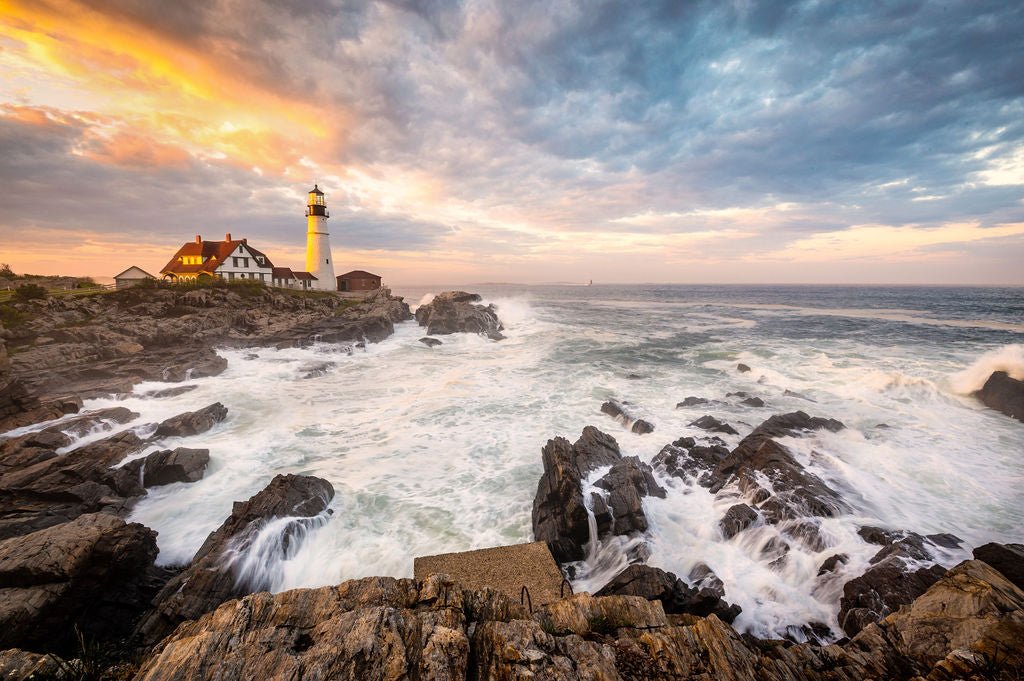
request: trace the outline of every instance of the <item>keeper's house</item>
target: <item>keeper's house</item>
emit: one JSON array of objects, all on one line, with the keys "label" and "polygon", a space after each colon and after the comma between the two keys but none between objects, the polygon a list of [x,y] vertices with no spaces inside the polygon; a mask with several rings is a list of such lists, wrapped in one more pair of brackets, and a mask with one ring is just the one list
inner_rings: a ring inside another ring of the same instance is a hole
[{"label": "keeper's house", "polygon": [[336,277],[338,291],[369,291],[381,288],[381,284],[382,280],[380,276],[361,270],[355,270]]}]

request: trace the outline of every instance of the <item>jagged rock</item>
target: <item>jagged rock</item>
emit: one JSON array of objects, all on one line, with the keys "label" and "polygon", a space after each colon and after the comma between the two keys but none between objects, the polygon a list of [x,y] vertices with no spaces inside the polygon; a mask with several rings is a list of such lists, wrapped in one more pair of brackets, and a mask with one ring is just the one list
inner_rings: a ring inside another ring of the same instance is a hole
[{"label": "jagged rock", "polygon": [[874,526],[863,526],[858,529],[858,535],[868,543],[884,546],[887,546],[899,540],[903,536],[902,532],[882,528]]},{"label": "jagged rock", "polygon": [[693,587],[699,591],[708,590],[724,600],[725,594],[724,584],[714,571],[705,563],[699,562],[690,571],[688,578]]},{"label": "jagged rock", "polygon": [[719,526],[724,538],[729,539],[753,524],[759,517],[757,512],[752,508],[745,504],[736,504],[728,509],[725,515],[719,522]]},{"label": "jagged rock", "polygon": [[186,412],[170,418],[160,423],[154,433],[154,437],[184,437],[191,436],[205,432],[227,417],[228,410],[222,403],[216,402],[202,409],[191,412]]},{"label": "jagged rock", "polygon": [[738,432],[730,425],[721,421],[710,415],[706,415],[688,424],[689,425],[713,432],[720,432],[729,434],[738,435]]},{"label": "jagged rock", "polygon": [[632,564],[597,592],[595,596],[640,596],[650,601],[660,601],[666,614],[688,614],[700,616],[706,616],[713,613],[724,621],[731,623],[741,611],[740,607],[724,602],[716,589],[698,589],[689,587],[673,573],[646,565]]},{"label": "jagged rock", "polygon": [[844,586],[839,615],[839,624],[848,635],[853,636],[869,624],[877,621],[918,597],[945,574],[946,570],[940,566],[925,568],[911,569],[906,561],[898,556],[890,556],[871,566],[863,575],[847,582]]},{"label": "jagged rock", "polygon": [[316,362],[301,368],[302,373],[300,377],[302,379],[311,379],[327,375],[331,369],[335,367],[335,362]]},{"label": "jagged rock", "polygon": [[461,332],[477,333],[499,341],[505,337],[500,333],[504,328],[495,311],[494,305],[487,306],[475,304],[481,300],[480,295],[457,291],[439,293],[429,304],[420,306],[415,313],[415,317],[420,326],[425,326],[429,335],[440,335]]},{"label": "jagged rock", "polygon": [[751,368],[747,365],[743,363],[739,363],[736,368],[739,373],[746,373],[751,371]]},{"label": "jagged rock", "polygon": [[775,437],[798,436],[805,432],[824,429],[834,433],[845,428],[843,423],[835,419],[818,417],[812,417],[801,411],[790,413],[772,416],[757,427],[751,434],[760,436]]},{"label": "jagged rock", "polygon": [[750,397],[740,401],[743,405],[757,408],[764,407],[765,403],[762,398],[756,397]]},{"label": "jagged rock", "polygon": [[429,337],[424,337],[419,339],[419,342],[422,343],[428,347],[435,347],[443,344],[441,340]]},{"label": "jagged rock", "polygon": [[190,392],[198,388],[198,385],[187,385],[171,388],[167,388],[145,393],[144,396],[153,399],[160,399],[173,397]]},{"label": "jagged rock", "polygon": [[157,681],[176,679],[334,679],[354,681],[369,679],[409,679],[458,681],[466,678],[470,651],[462,591],[444,577],[435,574],[420,584],[408,579],[373,577],[318,589],[300,589],[277,594],[257,593],[229,602],[197,620],[183,624],[157,647],[135,678]]},{"label": "jagged rock", "polygon": [[603,403],[601,407],[601,412],[619,420],[630,427],[631,432],[639,434],[646,434],[654,431],[654,426],[645,420],[639,419],[629,412],[626,405],[629,403],[621,403],[614,400],[610,400]]},{"label": "jagged rock", "polygon": [[1019,678],[1024,664],[1024,592],[987,564],[980,561],[965,561],[950,570],[923,594],[908,605],[884,620],[883,627],[890,632],[896,648],[926,671],[928,679],[985,678],[971,675],[991,669],[990,678]]},{"label": "jagged rock", "polygon": [[723,444],[698,445],[693,437],[683,437],[670,444],[665,446],[653,460],[652,465],[659,467],[668,475],[682,479],[693,478],[698,480],[699,484],[708,487],[714,482],[710,474],[724,458],[729,455],[729,450]]},{"label": "jagged rock", "polygon": [[127,524],[111,514],[85,514],[72,521],[0,543],[0,647],[26,647],[42,651],[55,650],[72,642],[73,624],[87,636],[108,638],[126,634],[134,621],[148,605],[151,594],[145,590],[146,573],[157,555],[156,532],[136,523]]},{"label": "jagged rock", "polygon": [[849,554],[841,553],[839,554],[835,554],[826,559],[821,565],[818,570],[817,575],[820,576],[830,573],[836,572],[840,565],[845,565],[849,560]]},{"label": "jagged rock", "polygon": [[705,398],[693,396],[688,396],[682,401],[677,403],[676,408],[684,408],[707,404],[710,402]]},{"label": "jagged rock", "polygon": [[224,556],[229,549],[236,556],[243,554],[267,522],[273,518],[296,517],[296,521],[285,528],[279,543],[282,551],[286,551],[293,534],[309,523],[303,521],[324,512],[335,493],[329,482],[312,476],[290,475],[277,475],[268,486],[245,502],[235,502],[232,513],[217,530],[210,534],[186,570],[168,582],[154,600],[154,607],[140,623],[138,631],[145,642],[153,643],[163,637],[182,621],[196,618],[214,609],[225,601],[270,586],[247,579],[240,579],[235,564]]},{"label": "jagged rock", "polygon": [[983,561],[1001,573],[1011,582],[1020,588],[1024,590],[1024,544],[1007,544],[989,543],[973,549],[973,555],[975,559]]},{"label": "jagged rock", "polygon": [[614,463],[610,471],[596,482],[595,486],[608,491],[607,504],[614,520],[610,533],[616,535],[628,535],[645,532],[648,528],[648,522],[642,506],[642,498],[646,496],[665,498],[666,493],[654,479],[651,467],[634,456],[622,458]]},{"label": "jagged rock", "polygon": [[138,418],[139,414],[124,407],[114,407],[81,413],[73,418],[61,422],[44,429],[41,433],[64,434],[73,437],[81,437],[91,432],[104,430],[108,431],[113,429],[113,424],[122,425]]},{"label": "jagged rock", "polygon": [[[710,488],[713,493],[735,480],[741,492],[753,499],[769,523],[798,519],[808,516],[831,517],[848,508],[840,496],[820,479],[804,470],[784,446],[762,435],[755,429],[754,433],[744,438],[738,446],[717,465],[711,476],[714,481]],[[760,476],[766,476],[772,481],[772,493],[760,485]]]},{"label": "jagged rock", "polygon": [[103,511],[117,515],[128,513],[135,498],[145,493],[137,478],[124,470],[110,468],[122,461],[128,454],[141,448],[144,444],[133,432],[126,431],[73,450],[61,456],[40,456],[30,465],[9,468],[0,477],[0,539],[22,535],[66,522],[83,514]]},{"label": "jagged rock", "polygon": [[163,450],[154,452],[143,458],[134,460],[123,466],[126,471],[136,476],[142,475],[142,485],[147,488],[179,482],[191,483],[202,479],[210,458],[208,449],[198,449],[178,448],[174,450]]},{"label": "jagged rock", "polygon": [[61,660],[49,654],[42,654],[16,649],[0,651],[0,677],[6,681],[27,681],[34,679],[59,678]]},{"label": "jagged rock", "polygon": [[588,515],[582,493],[581,480],[591,471],[601,466],[612,465],[622,458],[617,442],[610,436],[588,425],[575,445],[560,437],[549,440],[542,450],[544,472],[539,482],[532,513],[532,526],[535,540],[547,542],[556,562],[569,562],[584,558],[583,548],[589,538]]},{"label": "jagged rock", "polygon": [[990,375],[981,389],[974,394],[982,403],[989,407],[1024,422],[1024,380],[1013,379],[1006,371],[997,371]]},{"label": "jagged rock", "polygon": [[816,402],[815,400],[800,393],[786,389],[782,392],[784,397],[791,397],[811,402]]}]

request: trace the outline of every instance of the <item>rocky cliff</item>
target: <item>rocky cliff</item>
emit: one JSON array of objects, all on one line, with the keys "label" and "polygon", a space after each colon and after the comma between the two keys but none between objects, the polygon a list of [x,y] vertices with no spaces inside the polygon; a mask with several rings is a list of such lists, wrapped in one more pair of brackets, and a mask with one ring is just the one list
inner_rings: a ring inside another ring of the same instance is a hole
[{"label": "rocky cliff", "polygon": [[[0,432],[76,410],[82,398],[127,391],[141,380],[177,381],[190,376],[216,375],[225,369],[227,363],[213,351],[215,347],[258,345],[300,345],[316,339],[328,342],[377,342],[393,333],[393,323],[412,318],[407,304],[384,288],[359,301],[328,293],[283,290],[254,285],[229,285],[204,288],[140,287],[85,297],[50,298],[3,304],[18,325],[0,331],[7,349],[0,349]],[[16,356],[6,367],[7,353]]]}]

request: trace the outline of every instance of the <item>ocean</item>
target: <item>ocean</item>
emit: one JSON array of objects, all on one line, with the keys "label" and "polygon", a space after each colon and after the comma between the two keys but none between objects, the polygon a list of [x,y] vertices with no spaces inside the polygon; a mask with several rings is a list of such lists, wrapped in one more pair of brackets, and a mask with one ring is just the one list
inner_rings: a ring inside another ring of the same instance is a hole
[{"label": "ocean", "polygon": [[[760,554],[771,528],[723,540],[716,525],[733,500],[718,500],[704,488],[660,476],[668,496],[644,500],[650,522],[648,563],[685,576],[698,561],[708,564],[725,583],[726,599],[744,608],[735,627],[762,636],[780,636],[809,621],[835,623],[843,581],[863,573],[877,548],[856,535],[860,525],[959,535],[965,547],[944,552],[939,561],[949,566],[969,556],[969,548],[990,541],[1024,541],[1024,424],[986,408],[969,396],[995,368],[1024,377],[1024,288],[747,286],[471,286],[497,307],[508,338],[498,343],[467,333],[441,337],[443,345],[428,349],[415,322],[399,324],[393,337],[359,350],[319,343],[307,348],[221,350],[229,365],[221,376],[191,380],[198,388],[175,398],[151,399],[140,396],[163,385],[143,383],[127,398],[90,400],[86,407],[126,406],[142,414],[136,423],[150,423],[218,400],[229,408],[228,420],[202,436],[164,442],[150,448],[209,447],[212,461],[203,481],[152,489],[130,517],[158,531],[161,564],[184,564],[239,501],[259,492],[277,472],[325,477],[337,491],[330,513],[305,526],[304,540],[282,550],[269,535],[245,560],[247,575],[272,591],[318,586],[369,575],[411,576],[414,556],[532,541],[531,508],[542,471],[541,447],[556,435],[575,441],[590,424],[615,436],[624,454],[650,461],[669,441],[707,434],[687,424],[708,413],[733,425],[741,435],[722,436],[730,447],[770,415],[798,410],[843,421],[847,429],[783,440],[801,463],[839,492],[854,511],[822,522],[829,546],[818,552],[794,542],[785,565],[773,567]],[[599,411],[605,399],[626,400],[656,431],[640,436]],[[836,580],[817,579],[818,565],[837,552],[851,556]],[[595,591],[625,559],[609,568],[584,570],[575,587]],[[445,288],[396,289],[414,306]],[[729,392],[745,392],[764,399],[764,408],[745,406]],[[677,409],[687,396],[703,397],[718,403]]]}]

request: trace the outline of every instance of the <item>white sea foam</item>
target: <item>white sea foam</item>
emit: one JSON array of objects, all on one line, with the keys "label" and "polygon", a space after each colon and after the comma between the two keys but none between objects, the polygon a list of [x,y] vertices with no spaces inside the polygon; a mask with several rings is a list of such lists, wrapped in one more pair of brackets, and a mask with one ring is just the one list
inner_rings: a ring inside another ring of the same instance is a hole
[{"label": "white sea foam", "polygon": [[980,357],[968,368],[952,376],[950,382],[953,390],[958,393],[966,395],[978,390],[982,387],[991,374],[996,371],[1005,371],[1012,377],[1019,380],[1024,380],[1024,344],[1011,344],[986,353]]},{"label": "white sea foam", "polygon": [[[142,396],[167,384],[142,384],[124,400],[89,400],[86,407],[124,406],[141,413],[133,428],[220,401],[230,409],[227,420],[198,437],[162,439],[147,448],[207,447],[212,460],[202,481],[154,488],[135,508],[131,519],[157,529],[161,564],[184,564],[230,513],[232,502],[253,496],[278,473],[304,473],[326,478],[337,489],[330,516],[283,552],[269,534],[244,558],[251,577],[276,589],[323,585],[374,574],[410,576],[413,557],[532,540],[530,509],[542,470],[540,450],[556,434],[574,440],[588,423],[612,433],[625,453],[650,462],[664,444],[685,435],[707,435],[689,423],[711,413],[746,433],[771,414],[800,410],[845,421],[847,430],[785,441],[799,461],[841,493],[851,512],[821,522],[829,546],[816,551],[793,539],[787,559],[773,566],[759,552],[782,528],[766,527],[723,541],[717,523],[736,498],[720,497],[675,478],[660,478],[670,495],[644,500],[650,523],[650,562],[685,577],[697,562],[706,562],[724,582],[728,599],[744,607],[738,626],[762,634],[779,635],[809,621],[834,622],[843,581],[862,572],[876,549],[855,534],[861,524],[928,532],[954,532],[969,546],[990,541],[1019,541],[1024,514],[1021,425],[966,398],[994,368],[1022,369],[1021,344],[1000,347],[987,337],[952,345],[920,335],[956,328],[914,324],[917,340],[896,344],[858,335],[780,336],[772,327],[793,311],[754,310],[745,322],[735,305],[689,307],[665,303],[577,304],[560,298],[491,294],[509,338],[498,343],[466,333],[445,336],[435,349],[418,343],[423,331],[412,322],[397,325],[395,336],[348,355],[327,344],[291,349],[223,350],[229,368],[219,377],[190,379],[193,391],[161,400]],[[638,436],[598,410],[603,400],[626,400],[657,428],[651,435]],[[851,556],[835,577],[817,577],[819,564],[837,552]],[[765,408],[746,407],[728,392],[745,391],[766,400]],[[677,410],[676,403],[691,394],[719,402]],[[309,367],[327,363],[325,374],[305,379]],[[953,550],[942,557],[947,566],[968,554]],[[738,361],[753,367],[748,374],[735,371]],[[582,586],[597,589],[604,573]],[[429,301],[419,290],[409,300]],[[741,437],[724,435],[729,447]]]}]

